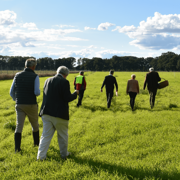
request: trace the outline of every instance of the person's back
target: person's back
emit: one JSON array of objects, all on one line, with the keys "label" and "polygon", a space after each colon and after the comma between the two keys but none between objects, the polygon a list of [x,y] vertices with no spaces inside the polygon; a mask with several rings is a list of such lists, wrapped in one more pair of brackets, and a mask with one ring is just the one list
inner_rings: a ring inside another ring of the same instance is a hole
[{"label": "person's back", "polygon": [[147,83],[147,86],[148,90],[154,90],[158,88],[158,82],[161,80],[158,73],[154,71],[147,73],[146,79]]},{"label": "person's back", "polygon": [[128,93],[129,92],[134,92],[139,93],[139,88],[138,81],[134,79],[129,79],[131,80],[128,80],[127,88],[126,92]]},{"label": "person's back", "polygon": [[36,95],[34,93],[34,84],[35,78],[38,76],[31,69],[27,68],[25,70],[16,74],[14,80],[15,78],[15,98],[16,104],[37,104],[36,99]]},{"label": "person's back", "polygon": [[68,81],[60,75],[57,75],[53,77],[47,79],[44,86],[43,97],[43,103],[41,107],[42,107],[40,111],[40,116],[43,114],[47,114],[56,117],[58,117],[69,120],[69,109],[68,102],[69,102],[75,99],[74,98],[69,91],[70,90],[64,87],[69,87],[69,81]]},{"label": "person's back", "polygon": [[114,90],[114,85],[116,84],[116,80],[114,76],[110,75],[109,75],[105,77],[105,84],[106,90]]}]

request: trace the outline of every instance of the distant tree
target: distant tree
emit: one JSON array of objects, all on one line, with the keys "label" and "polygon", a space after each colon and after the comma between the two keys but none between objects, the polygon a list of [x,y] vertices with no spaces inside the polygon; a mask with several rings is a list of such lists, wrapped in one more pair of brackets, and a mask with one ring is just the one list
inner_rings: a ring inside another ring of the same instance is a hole
[{"label": "distant tree", "polygon": [[92,58],[93,62],[94,70],[98,71],[102,71],[103,69],[103,62],[102,58],[94,57]]},{"label": "distant tree", "polygon": [[52,66],[52,61],[51,63],[52,59],[53,58],[46,57],[44,58],[39,58],[37,61],[37,69],[44,70],[50,70]]},{"label": "distant tree", "polygon": [[168,71],[172,70],[176,70],[177,62],[179,58],[178,59],[178,55],[173,52],[166,52],[168,53],[163,53],[161,54],[163,55],[159,56],[157,66],[158,69]]}]

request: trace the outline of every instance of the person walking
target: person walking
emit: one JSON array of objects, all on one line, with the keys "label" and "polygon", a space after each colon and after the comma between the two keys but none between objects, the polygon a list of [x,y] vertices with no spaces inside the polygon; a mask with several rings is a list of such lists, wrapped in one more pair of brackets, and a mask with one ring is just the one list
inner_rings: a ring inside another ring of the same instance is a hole
[{"label": "person walking", "polygon": [[76,77],[75,78],[74,82],[75,90],[79,90],[79,94],[77,106],[78,107],[82,105],[82,101],[84,94],[85,89],[86,91],[86,79],[84,75],[84,72],[82,71],[80,71],[78,76]]},{"label": "person walking", "polygon": [[149,73],[147,73],[145,79],[143,89],[145,90],[147,84],[147,88],[149,92],[150,98],[149,100],[150,102],[151,109],[153,109],[155,102],[155,97],[157,92],[158,86],[158,82],[162,80],[161,79],[159,76],[158,72],[155,72],[153,67],[149,68]]},{"label": "person walking", "polygon": [[103,88],[105,85],[106,90],[107,104],[107,108],[110,108],[111,104],[111,102],[114,92],[114,84],[116,87],[116,95],[118,95],[118,85],[115,77],[113,76],[114,72],[113,70],[110,70],[110,74],[107,76],[105,78],[101,87],[101,92],[103,92]]},{"label": "person walking", "polygon": [[34,147],[39,145],[39,133],[38,112],[38,107],[36,97],[40,95],[40,91],[39,86],[40,86],[39,81],[39,77],[34,71],[37,63],[35,59],[31,58],[26,60],[25,65],[25,69],[21,72],[17,73],[14,78],[10,90],[10,95],[16,103],[15,108],[17,117],[16,126],[14,138],[15,142],[15,152],[17,152],[21,151],[21,139],[23,127],[24,125],[25,117],[28,116],[30,122],[32,127],[34,143]]},{"label": "person walking", "polygon": [[134,109],[135,99],[137,94],[139,94],[139,85],[137,80],[135,80],[136,76],[135,74],[132,74],[131,77],[130,81],[129,79],[127,83],[126,93],[129,94],[130,98],[130,105],[133,112]]},{"label": "person walking", "polygon": [[67,151],[68,147],[68,135],[69,113],[69,107],[68,103],[72,101],[77,98],[77,94],[79,94],[79,91],[77,90],[72,94],[71,95],[69,81],[65,79],[68,76],[69,72],[68,68],[64,66],[60,66],[57,70],[57,74],[53,77],[49,78],[45,81],[43,92],[43,100],[39,115],[42,119],[43,123],[43,132],[41,136],[40,143],[37,156],[37,159],[43,160],[46,159],[46,155],[52,138],[55,132],[56,129],[57,131],[58,143],[59,145],[61,158],[65,160],[70,153]]}]

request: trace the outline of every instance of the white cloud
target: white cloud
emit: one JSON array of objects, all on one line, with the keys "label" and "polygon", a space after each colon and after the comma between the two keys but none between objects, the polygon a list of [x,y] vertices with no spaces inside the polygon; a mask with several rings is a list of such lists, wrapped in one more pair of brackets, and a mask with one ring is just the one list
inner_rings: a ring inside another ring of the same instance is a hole
[{"label": "white cloud", "polygon": [[96,49],[97,47],[93,45],[91,45],[87,48],[92,49]]},{"label": "white cloud", "polygon": [[130,52],[124,51],[120,51],[108,49],[106,50],[104,50],[96,52],[96,57],[107,58],[113,58],[111,57],[115,55],[120,56],[133,56],[138,53],[134,52]]},{"label": "white cloud", "polygon": [[16,17],[17,17],[16,13],[13,13],[15,12],[8,10],[4,10],[6,11],[0,11],[0,25],[5,25],[9,26],[10,25],[14,25],[15,23]]},{"label": "white cloud", "polygon": [[171,35],[165,34],[167,35],[162,34],[158,34],[156,35],[151,35],[143,36],[143,38],[141,38],[134,40],[130,42],[130,45],[134,45],[140,48],[141,49],[151,49],[155,50],[166,49],[171,49],[176,47],[180,45],[180,37],[178,37]]},{"label": "white cloud", "polygon": [[71,27],[75,27],[71,25],[55,25],[60,28]]},{"label": "white cloud", "polygon": [[108,30],[108,28],[115,25],[116,24],[114,24],[107,22],[106,23],[102,23],[98,26],[98,30],[102,31],[107,30]]},{"label": "white cloud", "polygon": [[38,30],[38,28],[37,28],[35,23],[26,23],[21,26],[24,28],[26,28],[30,30]]},{"label": "white cloud", "polygon": [[59,35],[63,35],[71,33],[79,32],[83,32],[81,30],[77,29],[57,29],[59,30],[55,29],[45,29],[44,32],[44,34]]},{"label": "white cloud", "polygon": [[85,39],[74,37],[62,37],[64,38],[60,38],[60,40],[65,41],[87,41],[89,40]]},{"label": "white cloud", "polygon": [[92,28],[86,26],[86,27],[83,28],[86,30],[96,30],[96,28]]},{"label": "white cloud", "polygon": [[78,47],[80,46],[77,45],[65,45],[69,47],[75,47],[73,48]]},{"label": "white cloud", "polygon": [[[21,46],[25,47],[29,46],[30,43],[38,41],[56,41],[60,40],[65,41],[87,41],[87,39],[83,39],[76,37],[68,37],[64,35],[69,34],[75,32],[82,32],[81,30],[75,29],[63,29],[65,30],[57,29],[59,30],[53,29],[46,29],[42,31],[33,31],[32,29],[30,31],[26,31],[22,29],[13,29],[7,28],[3,27],[5,28],[1,28],[0,35],[0,45],[5,45],[15,43],[20,43],[21,45]],[[31,24],[30,23],[25,25],[26,27],[30,27],[29,25],[31,25],[31,28],[34,27],[35,29],[35,24]]]},{"label": "white cloud", "polygon": [[127,34],[130,38],[134,39],[130,44],[138,47],[142,49],[142,48],[149,49],[157,49],[155,50],[164,49],[171,49],[175,48],[180,45],[180,14],[175,14],[163,15],[157,12],[155,12],[153,17],[148,17],[146,21],[142,21],[140,22],[138,27],[133,26],[126,26],[122,27],[118,26],[113,31],[117,30],[121,33],[123,33]]}]

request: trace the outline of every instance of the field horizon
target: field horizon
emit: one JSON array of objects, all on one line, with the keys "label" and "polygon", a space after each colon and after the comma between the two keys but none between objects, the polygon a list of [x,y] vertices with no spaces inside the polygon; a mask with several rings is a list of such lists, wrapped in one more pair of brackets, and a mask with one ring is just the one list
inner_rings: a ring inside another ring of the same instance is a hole
[{"label": "field horizon", "polygon": [[[31,127],[27,119],[26,119],[22,135],[22,153],[14,153],[14,131],[16,122],[15,103],[10,97],[9,92],[12,80],[6,80],[0,81],[1,85],[0,94],[0,107],[1,111],[0,116],[1,141],[0,146],[0,179],[6,180],[9,179],[69,179],[118,179],[122,180],[137,179],[160,179],[165,180],[169,179],[180,180],[180,156],[179,151],[180,147],[179,143],[180,139],[180,99],[179,95],[180,72],[159,72],[160,77],[169,80],[169,86],[163,89],[158,90],[156,98],[155,107],[151,109],[149,103],[149,97],[147,89],[143,90],[144,79],[147,72],[114,72],[119,87],[118,96],[114,96],[112,102],[111,108],[107,110],[106,103],[105,87],[101,94],[100,89],[104,78],[109,72],[92,72],[90,71],[85,73],[87,84],[87,89],[84,94],[82,106],[78,108],[76,107],[77,99],[69,103],[69,111],[70,115],[69,128],[69,143],[68,150],[73,153],[67,161],[63,161],[60,157],[56,133],[51,142],[47,155],[47,159],[42,162],[36,161],[38,147],[33,147],[33,140]],[[127,80],[131,78],[131,74],[136,74],[136,79],[139,83],[140,91],[136,98],[135,106],[135,110],[132,113],[129,102],[129,97],[126,93]],[[40,77],[40,83],[41,95],[37,98],[39,109],[42,102],[42,95],[44,82],[49,77]],[[70,74],[67,78],[70,83],[71,92],[74,91],[73,83],[74,79],[78,74]],[[41,118],[39,117],[40,131],[41,136],[43,126]]]}]

